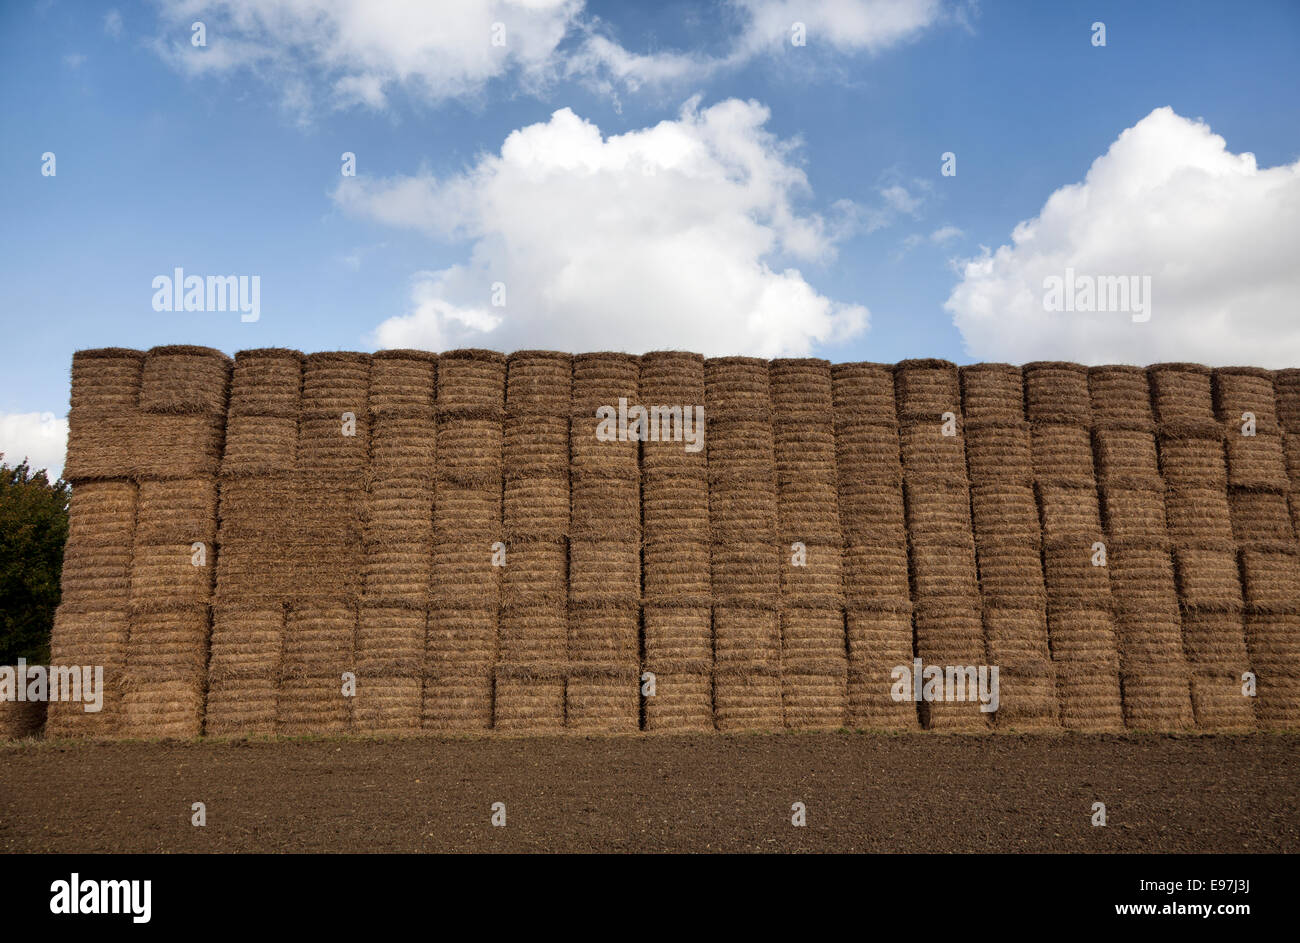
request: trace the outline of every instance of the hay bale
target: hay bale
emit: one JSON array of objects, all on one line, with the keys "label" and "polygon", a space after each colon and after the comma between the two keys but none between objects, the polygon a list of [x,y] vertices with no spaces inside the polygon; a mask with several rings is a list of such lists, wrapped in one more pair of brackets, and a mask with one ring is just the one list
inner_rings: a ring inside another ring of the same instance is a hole
[{"label": "hay bale", "polygon": [[416,478],[431,482],[437,474],[437,438],[438,424],[433,406],[399,406],[394,406],[373,414],[370,430],[370,448],[369,461],[371,475],[382,478]]},{"label": "hay bale", "polygon": [[1117,641],[1112,613],[1101,609],[1049,609],[1048,618],[1049,637],[1056,679],[1061,725],[1071,730],[1092,731],[1120,729],[1123,725]]},{"label": "hay bale", "polygon": [[220,604],[213,609],[208,673],[210,681],[224,680],[276,680],[284,642],[285,618],[284,607],[278,604],[249,600],[234,604],[228,603]]},{"label": "hay bale", "polygon": [[492,724],[492,702],[493,678],[489,670],[481,674],[424,676],[423,683],[421,718],[421,729],[428,732],[445,733],[471,733],[489,730]]},{"label": "hay bale", "polygon": [[900,449],[903,467],[911,472],[945,478],[966,479],[966,457],[963,437],[959,436],[948,436],[941,433],[941,422],[905,422],[899,430]]},{"label": "hay bale", "polygon": [[1035,425],[1032,430],[1033,469],[1040,481],[1071,481],[1091,479],[1094,475],[1093,452],[1090,431],[1087,426],[1055,423]]},{"label": "hay bale", "polygon": [[1162,435],[1160,439],[1160,469],[1170,488],[1186,487],[1223,489],[1228,482],[1222,437],[1210,438],[1196,438]]},{"label": "hay bale", "polygon": [[1232,529],[1235,540],[1243,546],[1258,548],[1272,544],[1292,544],[1295,538],[1287,496],[1265,492],[1234,491],[1229,494],[1229,504],[1232,520]]},{"label": "hay bale", "polygon": [[1254,729],[1257,724],[1254,711],[1254,701],[1242,693],[1242,674],[1250,669],[1250,661],[1246,650],[1242,617],[1236,612],[1199,609],[1185,615],[1183,621],[1183,640],[1188,662],[1190,691],[1197,728],[1221,731]]},{"label": "hay bale", "polygon": [[1080,364],[1061,362],[1037,362],[1026,364],[1023,368],[1025,386],[1027,419],[1036,424],[1060,424],[1076,426],[1090,426],[1092,422],[1090,393],[1088,386],[1088,369]]},{"label": "hay bale", "polygon": [[566,726],[572,730],[609,733],[630,733],[639,730],[640,699],[638,675],[635,667],[627,670],[612,668],[605,669],[592,667],[578,666],[570,672],[566,690]]},{"label": "hay bale", "polygon": [[694,674],[673,671],[656,673],[656,696],[645,698],[645,730],[652,732],[679,733],[712,731],[714,727],[713,712],[713,684],[711,675],[707,673]]},{"label": "hay bale", "polygon": [[438,355],[427,351],[403,349],[377,351],[371,358],[368,398],[369,411],[377,415],[392,412],[407,414],[431,410],[435,400]]},{"label": "hay bale", "polygon": [[948,361],[928,359],[924,360],[908,360],[900,362],[894,367],[895,393],[898,419],[940,422],[943,412],[960,413],[960,383],[956,366]]},{"label": "hay bale", "polygon": [[508,733],[560,733],[565,727],[566,687],[565,671],[564,667],[503,664],[496,669],[493,726],[496,730]]},{"label": "hay bale", "polygon": [[[423,674],[424,678],[448,678],[452,679],[485,678],[489,681],[489,710],[487,716],[490,721],[490,682],[492,667],[497,660],[498,611],[495,606],[478,608],[467,603],[454,607],[437,604],[429,610],[426,629]],[[426,684],[426,718],[428,714],[428,688]]]},{"label": "hay bale", "polygon": [[678,474],[646,471],[641,480],[641,510],[644,532],[647,538],[665,537],[672,535],[685,539],[708,540],[710,531],[709,504],[709,487],[707,478],[698,473]]},{"label": "hay bale", "polygon": [[137,487],[134,482],[117,480],[83,482],[72,488],[69,505],[67,547],[73,548],[97,546],[121,546],[131,543],[136,515]]},{"label": "hay bale", "polygon": [[1279,424],[1287,434],[1300,432],[1300,369],[1290,368],[1274,371],[1273,377]]},{"label": "hay bale", "polygon": [[785,606],[801,608],[809,606],[821,607],[829,603],[842,607],[844,598],[843,545],[835,534],[828,538],[802,540],[802,566],[794,563],[793,540],[781,539],[782,553],[780,593]]},{"label": "hay bale", "polygon": [[1236,553],[1228,548],[1179,547],[1174,551],[1179,594],[1183,608],[1200,613],[1240,613],[1243,603]]},{"label": "hay bale", "polygon": [[1230,432],[1235,426],[1238,430],[1243,422],[1242,414],[1248,412],[1254,415],[1257,433],[1275,435],[1280,431],[1273,373],[1265,369],[1246,367],[1228,367],[1215,370],[1213,374],[1213,395],[1216,415]]},{"label": "hay bale", "polygon": [[995,363],[980,363],[959,368],[962,397],[962,413],[967,424],[978,423],[997,426],[1022,424],[1024,420],[1024,387],[1021,369],[1014,365]]},{"label": "hay bale", "polygon": [[61,586],[63,603],[88,608],[111,609],[125,607],[130,597],[132,554],[131,544],[119,545],[97,545],[74,544],[70,541],[64,553]]},{"label": "hay bale", "polygon": [[902,544],[906,539],[904,502],[901,481],[893,484],[862,484],[841,478],[839,497],[841,527],[846,540],[880,540],[885,542]]},{"label": "hay bale", "polygon": [[636,601],[620,605],[583,605],[570,602],[567,638],[568,659],[571,665],[600,666],[626,666],[631,670],[637,666],[639,659],[639,612]]},{"label": "hay bale", "polygon": [[569,613],[561,604],[539,602],[525,605],[508,605],[500,611],[498,638],[500,662],[531,670],[549,670],[552,677],[563,678],[567,670]]},{"label": "hay bale", "polygon": [[986,483],[973,483],[971,487],[971,512],[977,543],[982,546],[985,541],[1016,540],[1036,548],[1038,543],[1039,517],[1038,507],[1033,486],[1014,482],[1005,483],[988,479]]},{"label": "hay bale", "polygon": [[525,415],[566,417],[571,409],[573,361],[572,354],[553,351],[528,350],[512,353],[507,357],[506,406],[511,415]]},{"label": "hay bale", "polygon": [[1098,429],[1149,431],[1153,430],[1154,418],[1152,411],[1150,387],[1146,371],[1142,367],[1114,365],[1090,367],[1088,375],[1093,424]]},{"label": "hay bale", "polygon": [[300,415],[338,415],[348,411],[359,417],[367,413],[369,396],[371,355],[354,352],[324,352],[308,355],[303,362],[301,398],[299,405]]},{"label": "hay bale", "polygon": [[218,416],[225,415],[232,362],[223,352],[209,348],[179,345],[154,347],[145,356],[140,388],[139,407],[147,413],[195,413]]},{"label": "hay bale", "polygon": [[390,736],[412,735],[420,731],[423,691],[423,682],[420,676],[385,673],[374,675],[362,671],[358,673],[356,693],[352,705],[353,725],[357,733]]},{"label": "hay bale", "polygon": [[353,731],[351,698],[343,696],[342,667],[338,673],[308,674],[290,674],[282,678],[278,689],[276,711],[276,733],[281,736],[308,736],[313,735],[336,736]]},{"label": "hay bale", "polygon": [[1190,422],[1215,422],[1214,403],[1211,382],[1211,370],[1199,364],[1166,363],[1153,365],[1147,368],[1152,390],[1152,398],[1158,422],[1163,424]]},{"label": "hay bale", "polygon": [[503,567],[492,566],[492,542],[485,538],[456,538],[446,537],[436,541],[433,550],[430,578],[430,597],[435,603],[459,606],[470,606],[495,609],[499,603]]},{"label": "hay bale", "polygon": [[267,348],[237,352],[232,372],[228,416],[267,416],[285,418],[296,418],[300,404],[304,355],[294,350]]},{"label": "hay bale", "polygon": [[1030,430],[1028,423],[1021,421],[991,425],[982,420],[977,423],[968,423],[964,430],[967,471],[973,485],[996,482],[1031,484],[1034,477]]},{"label": "hay bale", "polygon": [[278,680],[273,676],[259,678],[231,677],[213,678],[208,685],[205,704],[204,731],[205,736],[228,737],[273,736],[276,732]]},{"label": "hay bale", "polygon": [[1169,537],[1178,543],[1204,541],[1211,541],[1222,544],[1233,542],[1232,523],[1227,494],[1223,490],[1210,487],[1170,487],[1166,493],[1166,501]]},{"label": "hay bale", "polygon": [[507,479],[524,479],[536,477],[550,477],[567,478],[570,460],[569,426],[572,421],[568,418],[567,408],[563,414],[555,415],[517,414],[511,413],[506,416],[503,435],[504,468]]},{"label": "hay bale", "polygon": [[205,558],[203,565],[195,565],[196,558],[189,542],[181,542],[161,544],[136,542],[132,553],[130,601],[132,605],[169,604],[201,604],[209,601],[212,593],[216,568],[210,558]]},{"label": "hay bale", "polygon": [[837,608],[797,608],[781,612],[781,685],[784,721],[787,727],[798,729],[836,729],[845,725],[848,714],[847,671],[847,639],[843,612]]},{"label": "hay bale", "polygon": [[713,659],[712,611],[707,607],[680,607],[670,604],[647,604],[643,610],[645,669],[658,673],[676,668],[683,672],[696,675],[706,675],[711,670]]},{"label": "hay bale", "polygon": [[266,416],[241,416],[231,415],[227,423],[225,445],[220,470],[223,476],[256,475],[288,471],[296,468],[299,428],[297,418]]},{"label": "hay bale", "polygon": [[848,722],[852,727],[872,729],[916,729],[919,724],[917,706],[912,700],[896,701],[891,697],[892,671],[897,666],[911,666],[914,655],[912,617],[909,609],[902,611],[879,611],[851,608],[846,611],[846,632],[848,647]]},{"label": "hay bale", "polygon": [[202,684],[187,681],[140,679],[137,684],[128,676],[124,690],[120,735],[128,739],[189,739],[202,734],[204,698]]},{"label": "hay bale", "polygon": [[573,355],[572,413],[574,417],[592,416],[597,408],[603,406],[617,406],[619,397],[626,397],[630,404],[638,401],[637,397],[639,370],[638,358],[632,355],[614,352],[594,352]]},{"label": "hay bale", "polygon": [[642,546],[642,576],[646,600],[668,601],[684,598],[708,599],[712,591],[710,544],[705,540],[685,539],[676,535],[652,536],[648,534]]},{"label": "hay bale", "polygon": [[1254,436],[1245,436],[1230,431],[1226,440],[1228,482],[1232,487],[1262,491],[1269,490],[1284,492],[1291,486],[1280,436],[1261,433]]},{"label": "hay bale", "polygon": [[986,602],[998,602],[1019,599],[1026,605],[1044,606],[1046,599],[1043,565],[1037,540],[1008,537],[992,537],[985,539],[980,535],[977,546],[979,581]]},{"label": "hay bale", "polygon": [[130,413],[81,410],[70,413],[68,456],[64,471],[64,478],[75,483],[82,480],[135,477],[180,478],[216,474],[222,449],[223,422],[220,416]]},{"label": "hay bale", "polygon": [[1102,492],[1107,534],[1110,539],[1126,540],[1147,538],[1161,540],[1167,538],[1165,491],[1153,482],[1149,483],[1138,481],[1135,487],[1118,487],[1108,482]]},{"label": "hay bale", "polygon": [[351,606],[309,603],[290,607],[286,616],[280,665],[283,671],[305,676],[339,678],[342,672],[354,669],[354,642],[357,630],[357,611]]},{"label": "hay bale", "polygon": [[784,726],[783,707],[780,679],[775,667],[721,667],[715,669],[713,680],[715,721],[717,729],[724,731],[757,730],[779,730]]},{"label": "hay bale", "polygon": [[506,550],[506,565],[502,570],[502,605],[524,609],[539,606],[563,606],[568,599],[568,550],[563,540],[519,540],[510,540]]},{"label": "hay bale", "polygon": [[103,348],[76,351],[72,357],[70,415],[82,412],[99,413],[126,413],[134,411],[138,408],[144,362],[147,355],[142,351],[119,348]]},{"label": "hay bale", "polygon": [[895,542],[849,541],[844,548],[843,566],[844,570],[844,594],[847,605],[854,607],[885,602],[896,606],[910,603],[909,565],[907,548],[903,540]]},{"label": "hay bale", "polygon": [[888,426],[896,422],[894,367],[889,364],[857,362],[831,365],[833,399],[837,425],[842,417],[852,417],[859,421]]},{"label": "hay bale", "polygon": [[836,444],[839,479],[842,487],[847,480],[876,483],[891,483],[901,479],[899,430],[896,424],[883,425],[851,418],[842,413],[836,413]]},{"label": "hay bale", "polygon": [[705,398],[709,420],[766,414],[770,412],[771,400],[769,363],[764,360],[746,357],[720,357],[705,359]]},{"label": "hay bale", "polygon": [[1104,480],[1122,479],[1129,483],[1148,482],[1154,486],[1162,483],[1154,434],[1147,432],[1125,429],[1098,429],[1095,434],[1098,472]]},{"label": "hay bale", "polygon": [[1028,607],[1002,608],[985,606],[983,616],[989,663],[999,668],[999,708],[991,715],[998,728],[1020,730],[1055,728],[1059,726],[1055,671],[1051,659],[1045,608],[1041,605]]},{"label": "hay bale", "polygon": [[505,483],[503,511],[505,532],[509,537],[540,538],[555,541],[567,534],[571,513],[568,477],[507,479]]},{"label": "hay bale", "polygon": [[1089,546],[1102,535],[1096,488],[1059,485],[1040,482],[1036,488],[1042,522],[1042,533],[1045,541],[1086,540]]},{"label": "hay bale", "polygon": [[438,483],[434,497],[432,521],[436,540],[464,540],[472,537],[483,538],[488,543],[498,538],[501,530],[503,489],[500,484],[461,484],[444,481]]},{"label": "hay bale", "polygon": [[423,608],[397,600],[365,600],[360,607],[356,627],[354,661],[359,678],[363,675],[373,679],[400,678],[416,678],[422,674],[425,647],[426,613]]}]

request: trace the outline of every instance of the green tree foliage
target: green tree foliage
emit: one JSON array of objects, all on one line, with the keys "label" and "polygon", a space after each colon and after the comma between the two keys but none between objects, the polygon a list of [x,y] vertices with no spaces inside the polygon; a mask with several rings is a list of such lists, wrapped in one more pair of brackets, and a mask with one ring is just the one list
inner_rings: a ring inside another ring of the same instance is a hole
[{"label": "green tree foliage", "polygon": [[47,663],[53,617],[60,598],[60,580],[64,549],[68,531],[69,486],[61,478],[51,484],[44,470],[32,472],[25,460],[14,468],[0,461],[0,665],[14,664],[20,656],[30,663]]}]

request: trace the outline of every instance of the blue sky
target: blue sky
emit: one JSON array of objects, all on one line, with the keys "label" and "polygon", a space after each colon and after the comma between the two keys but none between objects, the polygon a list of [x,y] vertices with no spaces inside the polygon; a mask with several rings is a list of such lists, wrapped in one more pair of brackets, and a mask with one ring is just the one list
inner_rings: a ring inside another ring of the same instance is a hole
[{"label": "blue sky", "polygon": [[[311,351],[402,346],[645,350],[652,347],[885,361],[932,355],[960,361],[1037,359],[1299,363],[1296,259],[1300,258],[1300,5],[1286,2],[969,3],[940,0],[749,0],[636,4],[566,0],[527,15],[511,0],[375,11],[349,1],[97,4],[49,0],[0,7],[0,171],[0,272],[5,290],[0,451],[57,466],[71,352],[84,347],[197,343],[227,350],[280,345]],[[1064,270],[1153,277],[1153,318],[1143,324],[1115,312],[1066,318],[1042,307],[1042,276]],[[154,311],[152,280],[180,266],[189,274],[260,276],[261,318],[246,324],[232,311]],[[357,154],[357,177],[341,176],[341,152]],[[505,43],[491,47],[485,24],[504,23]],[[191,45],[191,22],[204,21],[207,47]],[[504,308],[487,300],[498,278],[509,292]],[[956,154],[956,176],[940,174],[942,153]],[[806,45],[791,44],[791,23],[805,22]],[[43,153],[55,153],[56,175],[41,175]],[[1106,46],[1093,45],[1093,22],[1105,23]]]}]

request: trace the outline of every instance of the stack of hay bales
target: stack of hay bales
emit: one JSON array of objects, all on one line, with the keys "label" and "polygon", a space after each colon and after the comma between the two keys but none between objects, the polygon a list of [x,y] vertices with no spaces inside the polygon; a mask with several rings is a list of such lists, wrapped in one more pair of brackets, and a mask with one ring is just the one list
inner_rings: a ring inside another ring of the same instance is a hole
[{"label": "stack of hay bales", "polygon": [[1048,641],[1046,588],[1043,575],[1038,510],[1033,488],[1034,481],[1030,430],[1024,415],[1024,385],[1020,368],[1004,364],[982,364],[961,368],[963,420],[977,560],[983,605],[983,619],[991,664],[999,667],[1000,707],[993,717],[1000,727],[1027,729],[1059,726],[1054,670]]},{"label": "stack of hay bales", "polygon": [[[121,688],[129,629],[131,566],[137,488],[125,448],[113,456],[111,440],[98,440],[97,428],[105,421],[136,417],[145,355],[138,351],[111,348],[78,352],[73,356],[69,446],[64,475],[72,484],[69,512],[69,532],[64,554],[61,603],[55,617],[51,641],[51,662],[56,665],[99,665],[104,667],[103,710],[86,714],[79,704],[53,702],[48,709],[47,734],[52,737],[117,735],[121,720]],[[131,428],[118,425],[119,435],[131,436]]]},{"label": "stack of hay bales", "polygon": [[368,400],[371,434],[364,528],[364,577],[356,640],[356,691],[353,707],[355,727],[361,733],[405,735],[420,730],[427,607],[433,560],[433,513],[436,467],[436,426],[435,403],[437,356],[426,351],[399,350],[378,351],[372,358]]},{"label": "stack of hay bales", "polygon": [[824,359],[772,360],[770,371],[771,396],[778,493],[778,528],[776,539],[781,556],[781,684],[785,725],[792,728],[833,729],[845,726],[848,716],[846,643],[841,572],[842,542],[837,502],[838,482],[831,368]]},{"label": "stack of hay bales", "polygon": [[565,681],[567,670],[567,535],[569,523],[569,428],[572,386],[572,356],[548,351],[524,351],[511,354],[507,363],[504,445],[504,535],[507,555],[503,575],[499,633],[499,663],[496,668],[494,728],[509,732],[549,732],[562,730],[565,719]]},{"label": "stack of hay bales", "polygon": [[[1293,497],[1286,454],[1296,452],[1293,442],[1284,447],[1283,427],[1290,433],[1300,422],[1296,406],[1294,371],[1283,371],[1275,378],[1270,372],[1246,368],[1216,370],[1215,375],[1216,407],[1226,438],[1229,504],[1234,538],[1239,548],[1245,607],[1245,639],[1252,669],[1258,677],[1257,715],[1261,725],[1276,729],[1300,728],[1300,562],[1288,499]],[[1255,416],[1255,435],[1243,435],[1243,416],[1247,411]],[[1238,670],[1236,680],[1239,691],[1241,674]]]},{"label": "stack of hay bales", "polygon": [[1083,730],[1115,729],[1123,726],[1118,652],[1108,570],[1103,566],[1093,566],[1094,544],[1103,539],[1091,440],[1091,412],[1087,369],[1076,364],[1040,362],[1023,367],[1027,416],[1030,422],[1035,480],[1042,528],[1044,573],[1048,594],[1049,636],[1056,678],[1061,724],[1069,729]]},{"label": "stack of hay bales", "polygon": [[639,442],[629,436],[626,441],[602,441],[597,438],[597,410],[608,405],[617,411],[620,397],[630,406],[638,404],[639,364],[636,357],[619,353],[593,353],[574,356],[570,445],[571,516],[570,521],[567,649],[569,664],[565,722],[570,729],[610,732],[639,730],[640,603],[641,535],[639,468]]},{"label": "stack of hay bales", "polygon": [[422,729],[443,732],[481,731],[491,727],[493,675],[497,658],[497,625],[500,596],[500,567],[492,565],[493,545],[501,541],[503,484],[502,451],[506,364],[503,354],[468,348],[442,354],[437,366],[437,476],[433,515],[433,551],[430,606],[424,654]]},{"label": "stack of hay bales", "polygon": [[1116,613],[1125,722],[1131,728],[1167,731],[1188,729],[1194,725],[1188,666],[1185,660],[1180,612],[1164,506],[1165,481],[1159,466],[1147,374],[1139,368],[1104,367],[1089,371],[1089,385],[1097,472],[1105,511],[1107,566]]},{"label": "stack of hay bales", "polygon": [[[1165,483],[1165,507],[1168,531],[1173,548],[1183,625],[1183,645],[1189,664],[1190,687],[1195,719],[1203,729],[1249,729],[1255,722],[1251,701],[1241,694],[1241,674],[1249,668],[1243,629],[1243,605],[1236,550],[1226,492],[1227,476],[1224,458],[1223,431],[1215,419],[1210,372],[1200,365],[1166,364],[1152,366],[1147,372],[1157,425],[1160,469]],[[1155,531],[1154,525],[1144,525],[1144,532]]]},{"label": "stack of hay bales", "polygon": [[843,541],[842,573],[848,653],[848,724],[853,727],[896,730],[915,729],[919,723],[917,704],[911,700],[895,701],[891,696],[892,670],[899,665],[911,671],[914,649],[908,558],[893,369],[888,364],[848,363],[831,367],[838,496],[837,507]]},{"label": "stack of hay bales", "polygon": [[309,354],[303,364],[293,495],[285,527],[293,532],[288,554],[294,583],[284,631],[277,708],[277,730],[286,735],[343,733],[353,731],[353,698],[344,694],[343,674],[356,671],[354,646],[357,628],[357,609],[364,578],[363,526],[366,508],[364,485],[369,456],[369,413],[370,356],[352,351]]},{"label": "stack of hay bales", "polygon": [[[707,449],[688,453],[684,439],[669,438],[661,427],[660,436],[641,445],[641,473],[643,544],[643,621],[645,670],[655,675],[655,695],[645,699],[645,729],[649,731],[700,731],[713,729],[713,654]],[[640,401],[647,407],[671,407],[675,421],[705,405],[705,364],[702,355],[668,351],[647,354],[640,359]]]},{"label": "stack of hay bales", "polygon": [[62,665],[103,665],[106,701],[100,714],[86,714],[81,703],[59,702],[49,711],[49,730],[55,736],[193,737],[202,733],[215,554],[216,473],[219,460],[231,361],[218,351],[200,347],[156,347],[144,354],[114,349],[79,352],[74,358],[69,454],[65,475],[74,487],[63,596],[52,639],[52,662]]},{"label": "stack of hay bales", "polygon": [[782,728],[783,710],[780,681],[781,648],[779,619],[780,547],[777,543],[777,494],[768,361],[750,358],[725,357],[705,361],[705,386],[711,538],[711,577],[714,606],[714,699],[716,727],[721,730]]},{"label": "stack of hay bales", "polygon": [[[926,666],[978,666],[988,664],[970,506],[970,495],[962,428],[953,426],[956,435],[944,435],[945,412],[960,418],[961,402],[958,371],[954,364],[940,360],[908,360],[896,365],[895,378],[906,514],[910,539],[911,586],[915,603],[916,654]],[[946,730],[980,730],[987,727],[989,716],[969,691],[970,700],[963,702],[920,701],[921,716],[927,728]]]},{"label": "stack of hay bales", "polygon": [[296,530],[292,517],[304,355],[292,350],[271,348],[241,351],[235,357],[226,425],[225,449],[220,471],[219,555],[206,711],[206,733],[221,736],[271,735],[277,732],[277,710],[286,607],[296,589],[291,547]]}]

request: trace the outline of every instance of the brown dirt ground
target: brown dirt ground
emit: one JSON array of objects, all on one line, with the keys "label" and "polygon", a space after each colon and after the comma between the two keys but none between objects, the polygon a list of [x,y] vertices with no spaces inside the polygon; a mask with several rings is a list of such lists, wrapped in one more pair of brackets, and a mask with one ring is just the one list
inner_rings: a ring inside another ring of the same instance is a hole
[{"label": "brown dirt ground", "polygon": [[[374,740],[77,743],[32,741],[0,746],[0,851],[9,852],[752,852],[1300,852],[1300,735],[1204,736],[1012,736],[883,735],[842,733],[813,734]],[[499,801],[507,805],[507,828],[490,827],[490,805]],[[791,805],[798,800],[807,806],[807,827],[791,826]],[[1094,801],[1107,804],[1108,827],[1089,824]],[[207,803],[207,827],[189,824],[194,801]]]}]

